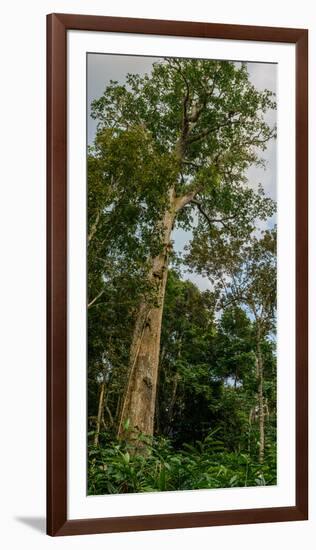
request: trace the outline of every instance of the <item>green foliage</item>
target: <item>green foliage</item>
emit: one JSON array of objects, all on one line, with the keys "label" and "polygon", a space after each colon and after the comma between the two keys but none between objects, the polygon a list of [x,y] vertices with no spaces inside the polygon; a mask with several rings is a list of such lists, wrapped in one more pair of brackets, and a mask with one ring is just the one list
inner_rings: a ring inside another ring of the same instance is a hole
[{"label": "green foliage", "polygon": [[[116,359],[113,349],[108,349],[107,357],[111,357],[112,365],[107,381],[106,402],[112,414],[106,417],[100,437],[100,447],[93,446],[93,421],[91,421],[89,460],[89,490],[91,494],[142,491],[167,490],[212,487],[238,486],[275,483],[276,469],[276,362],[274,341],[267,339],[262,344],[265,368],[264,393],[269,410],[266,422],[266,459],[262,465],[258,465],[258,451],[259,431],[257,413],[257,385],[255,355],[255,325],[241,308],[236,305],[226,308],[219,319],[215,319],[215,301],[211,291],[202,292],[190,282],[181,280],[176,271],[170,271],[168,280],[164,312],[154,438],[143,441],[148,453],[128,441],[117,441],[115,434],[115,410],[118,397],[125,386],[126,380],[120,359]],[[93,405],[97,406],[96,392],[99,382],[94,378],[94,386],[90,381],[89,388]],[[130,428],[128,419],[123,427],[127,432]],[[160,489],[164,482],[166,489]],[[214,429],[209,436],[211,425]],[[119,343],[124,348],[124,340]]]},{"label": "green foliage", "polygon": [[211,432],[201,441],[197,441],[193,444],[184,444],[182,448],[176,451],[172,447],[170,440],[164,437],[154,437],[153,440],[141,438],[142,453],[139,452],[139,441],[133,443],[114,439],[107,434],[103,434],[103,445],[97,448],[91,446],[89,450],[89,483],[88,494],[125,493],[223,488],[228,487],[245,487],[261,485],[274,485],[276,481],[275,453],[270,452],[264,465],[260,465],[245,452],[228,452],[224,447],[218,433]]}]

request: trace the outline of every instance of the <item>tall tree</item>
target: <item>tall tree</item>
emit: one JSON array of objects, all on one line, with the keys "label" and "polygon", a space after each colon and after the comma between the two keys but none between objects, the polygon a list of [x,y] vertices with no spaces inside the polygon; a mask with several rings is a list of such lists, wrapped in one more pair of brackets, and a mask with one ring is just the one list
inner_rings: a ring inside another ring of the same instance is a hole
[{"label": "tall tree", "polygon": [[153,433],[163,307],[172,241],[172,231],[176,223],[186,228],[194,227],[196,218],[200,224],[206,223],[215,231],[244,235],[250,231],[256,218],[266,219],[272,212],[271,202],[263,196],[261,190],[257,193],[247,186],[245,171],[250,165],[261,163],[258,153],[275,134],[275,130],[265,123],[264,112],[276,106],[270,91],[258,92],[250,82],[246,64],[235,64],[227,61],[187,60],[174,58],[155,63],[150,75],[128,75],[124,86],[112,81],[100,99],[92,103],[92,114],[98,121],[98,129],[92,156],[92,164],[99,166],[100,180],[109,190],[104,204],[95,212],[92,233],[102,217],[114,222],[107,225],[103,241],[107,237],[106,232],[118,239],[116,245],[125,250],[143,276],[144,282],[133,309],[134,329],[131,341],[128,376],[118,429],[120,435],[127,418],[132,427],[146,434]]}]

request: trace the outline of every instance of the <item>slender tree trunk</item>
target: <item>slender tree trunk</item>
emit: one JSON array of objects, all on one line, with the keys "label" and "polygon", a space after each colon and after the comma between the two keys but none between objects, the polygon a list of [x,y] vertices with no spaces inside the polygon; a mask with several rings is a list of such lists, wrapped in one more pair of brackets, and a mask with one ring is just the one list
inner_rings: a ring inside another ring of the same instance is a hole
[{"label": "slender tree trunk", "polygon": [[264,459],[265,443],[265,415],[264,406],[263,383],[263,363],[261,351],[260,346],[260,342],[258,342],[257,347],[257,364],[258,386],[258,404],[259,412],[258,410],[259,426],[259,463],[263,463]]},{"label": "slender tree trunk", "polygon": [[234,388],[236,391],[237,386],[238,376],[238,370],[237,368],[235,372],[234,383]]},{"label": "slender tree trunk", "polygon": [[118,426],[120,416],[121,404],[122,398],[121,394],[119,394],[116,405],[115,410],[114,418],[115,424],[117,424]]},{"label": "slender tree trunk", "polygon": [[[169,407],[169,425],[168,432],[170,432],[171,425],[173,420],[174,413],[174,409],[176,401],[178,385],[180,378],[179,372],[176,372],[173,381],[173,386]],[[178,350],[177,357],[179,361],[181,357],[182,347],[182,336],[181,334],[178,340]]]},{"label": "slender tree trunk", "polygon": [[170,209],[165,212],[162,222],[162,249],[160,254],[152,260],[152,265],[149,276],[150,282],[156,290],[156,296],[154,305],[143,302],[140,305],[135,325],[130,355],[130,370],[124,400],[122,405],[118,431],[118,435],[122,436],[125,424],[128,419],[130,428],[148,435],[153,435],[154,423],[155,405],[157,385],[162,317],[168,269],[168,256],[170,245],[170,238],[175,216],[174,204],[170,200]]},{"label": "slender tree trunk", "polygon": [[169,405],[168,418],[169,416],[168,422],[169,426],[168,429],[168,433],[170,433],[171,425],[173,420],[174,414],[174,409],[176,401],[177,394],[178,384],[180,378],[179,373],[176,373],[173,380],[173,386],[172,393]]},{"label": "slender tree trunk", "polygon": [[103,417],[104,419],[104,404],[105,386],[105,382],[102,382],[100,385],[99,401],[98,406],[98,411],[96,425],[96,429],[94,439],[94,446],[98,446],[99,442],[99,438],[102,419]]}]

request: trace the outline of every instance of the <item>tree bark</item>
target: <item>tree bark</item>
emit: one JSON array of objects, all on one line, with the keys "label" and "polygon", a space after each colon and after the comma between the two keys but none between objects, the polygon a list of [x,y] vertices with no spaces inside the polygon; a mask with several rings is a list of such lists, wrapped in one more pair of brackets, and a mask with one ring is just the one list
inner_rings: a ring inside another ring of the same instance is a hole
[{"label": "tree bark", "polygon": [[118,436],[120,437],[124,434],[125,424],[127,420],[130,430],[153,436],[156,393],[157,389],[157,379],[159,360],[160,342],[162,318],[164,301],[168,270],[168,256],[171,243],[171,233],[175,217],[175,204],[171,199],[169,209],[165,212],[162,222],[162,249],[159,255],[153,258],[149,278],[151,284],[156,291],[155,305],[149,304],[144,301],[140,304],[136,320],[130,355],[130,370],[118,428]]},{"label": "tree bark", "polygon": [[104,402],[105,386],[105,382],[102,382],[100,385],[99,401],[98,406],[98,411],[96,424],[96,428],[94,438],[94,446],[98,446],[99,442],[99,438],[101,425],[102,418],[104,417]]}]

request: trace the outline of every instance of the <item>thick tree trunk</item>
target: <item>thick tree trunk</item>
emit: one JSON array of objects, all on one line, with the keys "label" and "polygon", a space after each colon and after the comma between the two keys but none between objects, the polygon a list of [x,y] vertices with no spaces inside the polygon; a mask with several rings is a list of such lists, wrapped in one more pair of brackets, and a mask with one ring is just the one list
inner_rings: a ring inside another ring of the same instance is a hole
[{"label": "thick tree trunk", "polygon": [[265,415],[264,406],[263,383],[263,364],[261,351],[260,347],[260,343],[258,343],[257,348],[257,363],[258,385],[258,408],[259,430],[259,463],[263,463],[264,459],[265,443]]},{"label": "thick tree trunk", "polygon": [[161,329],[163,309],[168,269],[168,256],[170,245],[170,238],[175,216],[174,205],[170,203],[170,208],[164,215],[162,222],[162,249],[160,254],[152,260],[152,265],[149,276],[150,282],[156,290],[155,305],[144,302],[140,305],[135,325],[130,357],[130,371],[120,417],[118,432],[119,437],[123,435],[125,425],[127,420],[130,429],[149,435],[153,434],[159,358]]}]

